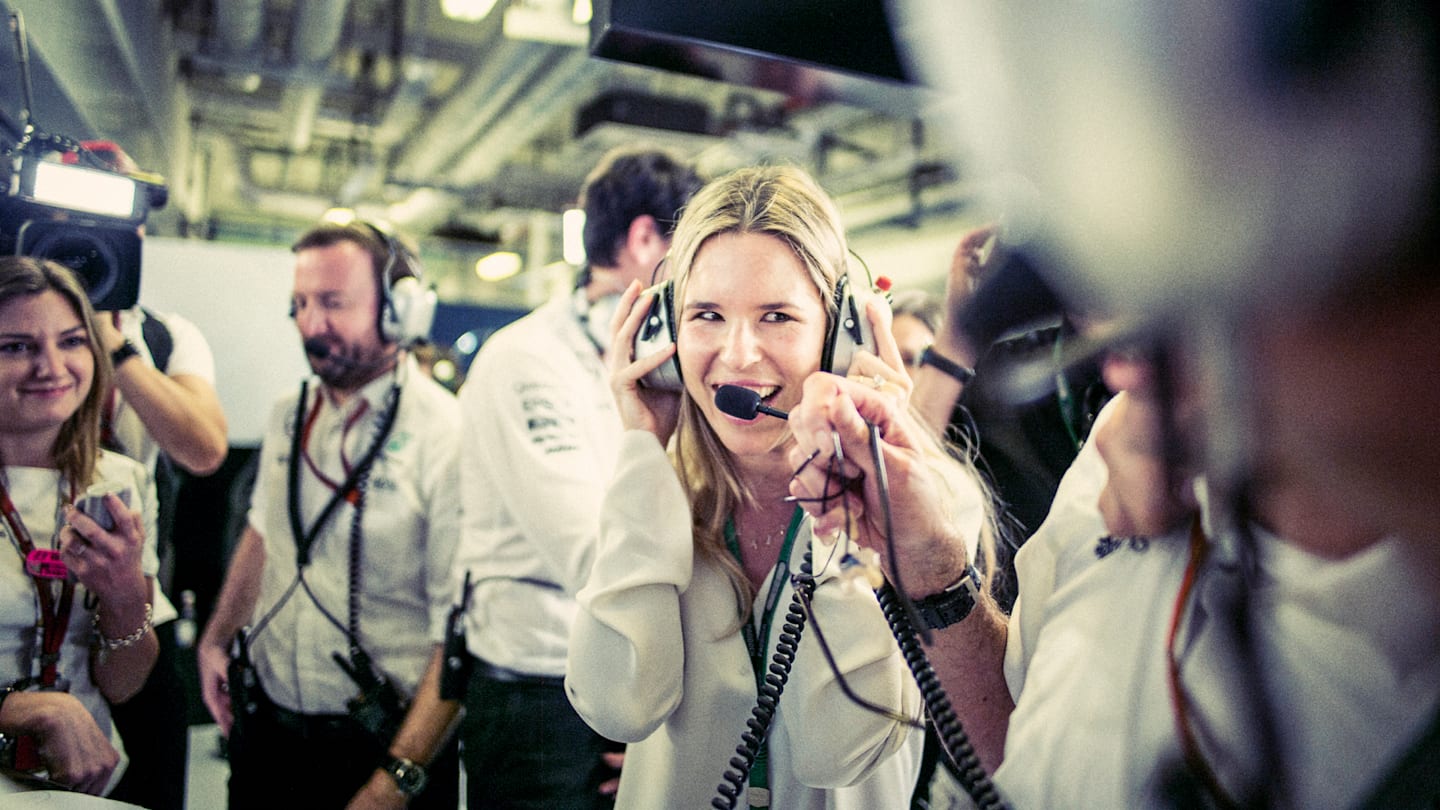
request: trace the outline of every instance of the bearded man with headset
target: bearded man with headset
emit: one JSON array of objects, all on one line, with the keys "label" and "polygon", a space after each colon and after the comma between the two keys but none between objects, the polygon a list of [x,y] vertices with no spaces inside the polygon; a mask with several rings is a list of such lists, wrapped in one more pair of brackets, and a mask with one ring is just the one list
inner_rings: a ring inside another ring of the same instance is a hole
[{"label": "bearded man with headset", "polygon": [[609,805],[601,787],[613,774],[603,760],[609,743],[590,730],[570,706],[563,687],[569,630],[576,610],[575,594],[588,574],[598,531],[600,503],[616,459],[622,431],[603,360],[617,298],[631,281],[650,279],[666,252],[678,212],[702,183],[693,171],[662,152],[632,150],[609,153],[587,178],[580,197],[586,216],[584,239],[588,262],[571,294],[557,297],[489,338],[475,359],[459,395],[464,421],[461,471],[464,524],[454,575],[471,583],[462,637],[472,663],[463,729],[468,808],[589,808]]},{"label": "bearded man with headset", "polygon": [[420,372],[403,347],[428,332],[435,297],[420,284],[415,254],[387,232],[367,223],[317,226],[297,240],[292,314],[317,380],[276,405],[267,428],[248,522],[198,650],[204,701],[230,742],[229,807],[289,806],[454,808],[458,802],[458,754],[447,740],[459,705],[425,697],[420,683],[438,677],[451,560],[459,527],[457,455],[458,407],[451,393]]}]

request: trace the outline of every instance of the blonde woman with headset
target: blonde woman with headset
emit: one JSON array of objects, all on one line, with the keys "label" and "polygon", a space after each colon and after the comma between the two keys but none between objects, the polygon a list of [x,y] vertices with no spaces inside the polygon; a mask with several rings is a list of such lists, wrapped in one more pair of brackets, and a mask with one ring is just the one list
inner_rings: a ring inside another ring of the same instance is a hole
[{"label": "blonde woman with headset", "polygon": [[[817,536],[787,491],[794,469],[786,455],[793,442],[786,422],[764,414],[797,406],[806,378],[820,370],[846,371],[904,397],[909,388],[883,303],[877,301],[860,313],[878,337],[878,348],[858,347],[846,370],[840,367],[849,255],[837,210],[811,178],[794,168],[759,168],[737,171],[702,188],[683,213],[672,246],[674,345],[636,360],[629,352],[612,351],[610,377],[627,432],[602,514],[601,538],[571,638],[567,690],[578,712],[603,735],[630,742],[616,805],[621,808],[708,806],[722,780],[742,805],[794,808],[864,808],[904,806],[913,790],[923,743],[920,695],[872,591],[840,574],[850,542],[842,535]],[[741,759],[754,761],[745,774],[730,765],[766,679],[794,633],[785,624],[797,577],[814,584],[808,617],[773,720]],[[631,346],[651,303],[633,284],[620,303],[613,346]],[[715,402],[721,385],[747,389],[763,410],[736,417]],[[977,545],[989,520],[988,503],[978,497],[963,519]],[[965,480],[968,471],[940,451],[938,441],[929,462],[949,480]],[[657,370],[670,368],[684,390],[656,387]],[[818,644],[817,629],[834,655],[834,667]],[[865,708],[844,695],[847,687],[871,706]]]}]

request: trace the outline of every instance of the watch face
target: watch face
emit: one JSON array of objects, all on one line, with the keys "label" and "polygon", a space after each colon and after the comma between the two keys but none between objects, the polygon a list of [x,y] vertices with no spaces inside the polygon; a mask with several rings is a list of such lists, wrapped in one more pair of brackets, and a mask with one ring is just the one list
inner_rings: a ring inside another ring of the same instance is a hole
[{"label": "watch face", "polygon": [[427,779],[424,768],[406,759],[394,759],[389,765],[387,769],[395,780],[401,792],[409,796],[414,796],[423,790]]}]

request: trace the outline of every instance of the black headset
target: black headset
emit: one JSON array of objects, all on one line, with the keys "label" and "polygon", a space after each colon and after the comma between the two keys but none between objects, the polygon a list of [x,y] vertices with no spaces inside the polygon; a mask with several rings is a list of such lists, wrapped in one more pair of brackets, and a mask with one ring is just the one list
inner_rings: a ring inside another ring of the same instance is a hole
[{"label": "black headset", "polygon": [[[875,287],[867,280],[862,282],[852,278],[853,264],[847,263],[847,270],[838,279],[834,292],[836,315],[828,327],[821,358],[821,370],[841,375],[847,372],[857,351],[861,349],[876,352],[876,346],[871,325],[864,312],[864,302],[868,296],[877,294]],[[667,280],[647,290],[654,296],[647,315],[637,331],[634,343],[634,355],[637,360],[654,354],[675,343],[678,324],[678,314],[675,309],[673,280]],[[677,354],[645,376],[641,382],[646,387],[667,390],[683,390],[683,384]]]}]

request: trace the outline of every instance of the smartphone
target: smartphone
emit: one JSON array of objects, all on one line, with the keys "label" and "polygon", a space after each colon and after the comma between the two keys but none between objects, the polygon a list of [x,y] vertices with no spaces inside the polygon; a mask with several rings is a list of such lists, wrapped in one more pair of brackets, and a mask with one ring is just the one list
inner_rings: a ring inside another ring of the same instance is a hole
[{"label": "smartphone", "polygon": [[92,519],[106,531],[114,531],[116,524],[114,518],[106,504],[105,495],[116,494],[127,508],[132,503],[131,488],[127,485],[115,482],[102,482],[89,486],[76,503],[76,508]]}]

